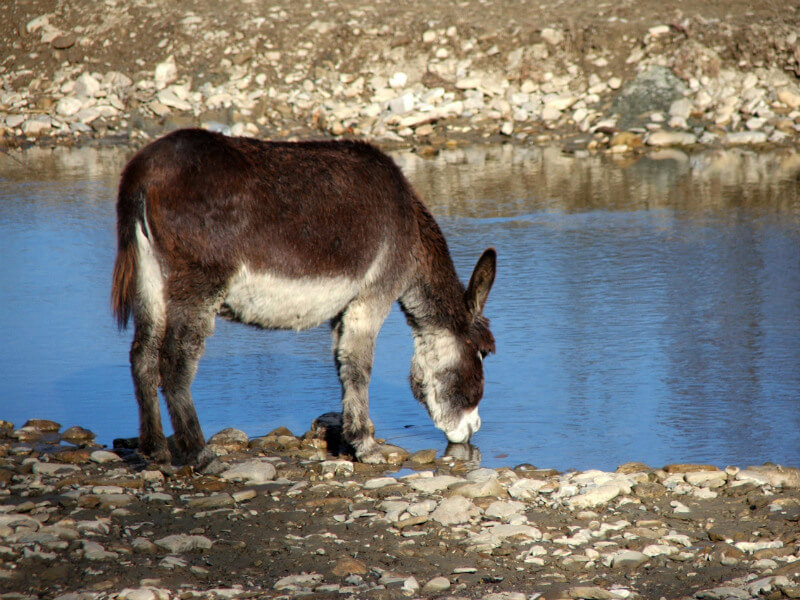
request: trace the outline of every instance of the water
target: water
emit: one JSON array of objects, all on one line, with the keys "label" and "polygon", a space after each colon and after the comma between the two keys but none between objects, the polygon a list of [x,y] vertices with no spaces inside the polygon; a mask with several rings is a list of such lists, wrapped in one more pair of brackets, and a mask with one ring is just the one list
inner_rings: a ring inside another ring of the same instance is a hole
[{"label": "water", "polygon": [[[800,154],[709,151],[690,158],[672,151],[633,161],[563,155],[556,150],[497,148],[446,151],[431,160],[400,152],[396,158],[445,229],[458,270],[466,280],[482,249],[493,244],[499,251],[499,273],[486,310],[498,342],[498,353],[486,360],[487,386],[481,410],[484,426],[473,440],[488,467],[527,462],[546,467],[611,469],[632,459],[658,466],[678,461],[746,465],[769,461],[800,466]],[[114,252],[114,198],[117,175],[130,152],[124,148],[33,150],[15,155],[26,167],[0,155],[0,418],[17,424],[36,416],[93,429],[102,443],[136,434],[137,415],[127,363],[130,332],[117,332],[109,312],[108,287]],[[301,434],[318,414],[338,409],[340,395],[326,327],[300,333],[266,332],[219,320],[192,389],[206,436],[231,425],[258,436],[282,424]],[[394,309],[379,337],[371,388],[371,413],[378,435],[411,450],[432,447],[445,450],[445,440],[410,394],[407,379],[412,337],[401,314]]]}]

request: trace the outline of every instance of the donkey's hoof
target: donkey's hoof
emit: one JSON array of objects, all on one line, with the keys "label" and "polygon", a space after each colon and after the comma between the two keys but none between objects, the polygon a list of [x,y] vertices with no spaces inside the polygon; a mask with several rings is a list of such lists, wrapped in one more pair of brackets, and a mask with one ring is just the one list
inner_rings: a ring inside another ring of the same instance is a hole
[{"label": "donkey's hoof", "polygon": [[153,463],[161,465],[166,465],[171,464],[172,457],[170,451],[165,448],[161,449],[155,449],[148,452],[140,448],[139,452],[145,459]]}]

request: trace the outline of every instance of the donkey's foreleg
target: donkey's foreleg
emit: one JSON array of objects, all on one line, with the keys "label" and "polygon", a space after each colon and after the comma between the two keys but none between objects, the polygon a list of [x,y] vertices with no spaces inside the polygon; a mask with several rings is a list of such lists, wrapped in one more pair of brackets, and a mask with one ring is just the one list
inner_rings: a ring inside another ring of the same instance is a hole
[{"label": "donkey's foreleg", "polygon": [[175,442],[182,461],[194,462],[206,444],[190,392],[190,387],[196,372],[199,360],[204,350],[205,339],[213,330],[213,313],[210,309],[171,305],[167,315],[167,326],[161,350],[160,370],[163,390],[171,421],[175,434]]},{"label": "donkey's foreleg", "polygon": [[139,410],[140,429],[139,438],[139,452],[158,463],[168,463],[171,457],[162,427],[158,398],[159,374],[159,350],[163,334],[163,320],[154,319],[150,315],[134,314],[135,328],[134,337],[130,352],[130,361],[135,393]]},{"label": "donkey's foreleg", "polygon": [[358,459],[366,463],[379,463],[385,461],[374,438],[374,427],[369,417],[369,403],[368,390],[371,374],[375,343],[379,330],[389,311],[390,305],[371,303],[367,301],[355,300],[333,323],[334,354],[342,387],[343,419],[343,430],[345,439],[354,449]]}]

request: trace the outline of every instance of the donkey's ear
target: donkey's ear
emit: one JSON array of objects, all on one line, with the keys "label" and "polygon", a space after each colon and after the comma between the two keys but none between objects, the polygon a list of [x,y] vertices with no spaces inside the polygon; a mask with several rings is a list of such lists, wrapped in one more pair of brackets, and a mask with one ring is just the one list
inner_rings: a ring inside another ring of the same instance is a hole
[{"label": "donkey's ear", "polygon": [[488,296],[495,279],[496,272],[497,254],[495,248],[488,248],[483,252],[476,265],[469,282],[465,297],[468,308],[474,317],[482,315]]}]

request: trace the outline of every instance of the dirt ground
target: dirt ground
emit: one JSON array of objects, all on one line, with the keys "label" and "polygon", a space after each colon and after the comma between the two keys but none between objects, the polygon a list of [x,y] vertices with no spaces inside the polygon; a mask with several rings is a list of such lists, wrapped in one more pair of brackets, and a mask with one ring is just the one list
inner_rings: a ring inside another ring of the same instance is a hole
[{"label": "dirt ground", "polygon": [[[214,118],[228,124],[247,118],[263,124],[259,134],[304,136],[326,130],[318,115],[287,106],[285,97],[303,89],[321,101],[330,93],[320,82],[338,78],[347,83],[357,78],[389,73],[393,67],[414,65],[423,70],[421,81],[428,89],[439,85],[446,91],[456,91],[456,79],[443,77],[432,63],[420,64],[434,55],[457,61],[469,60],[469,69],[503,75],[512,85],[531,80],[535,84],[570,70],[584,82],[594,75],[604,82],[618,77],[623,83],[633,78],[643,56],[664,64],[686,80],[703,72],[712,77],[727,68],[741,76],[758,69],[773,69],[800,76],[800,7],[796,2],[772,0],[716,0],[708,2],[635,0],[613,2],[492,0],[432,3],[423,0],[395,1],[253,0],[170,2],[163,0],[74,0],[18,0],[0,3],[0,73],[4,90],[27,90],[32,97],[21,105],[5,106],[7,112],[51,113],[64,81],[79,72],[121,73],[134,82],[152,79],[155,67],[172,55],[181,80],[196,90],[204,84],[218,85],[238,72],[243,90],[269,90],[246,115],[233,106],[205,111],[198,115],[154,115],[144,107],[150,99],[149,91],[136,86],[123,97],[126,118],[104,131],[101,118],[93,124],[93,135],[122,134],[138,129],[153,133]],[[544,53],[514,52],[542,43],[544,32],[558,31]],[[498,123],[467,132],[467,137],[486,137],[497,132]],[[369,102],[370,85],[352,91],[351,101]],[[600,107],[612,104],[613,89],[600,94]],[[458,126],[436,133],[458,138]],[[662,27],[662,33],[650,35],[653,27]]]}]

